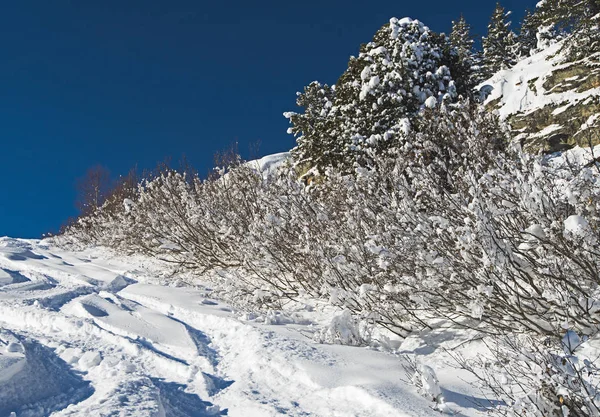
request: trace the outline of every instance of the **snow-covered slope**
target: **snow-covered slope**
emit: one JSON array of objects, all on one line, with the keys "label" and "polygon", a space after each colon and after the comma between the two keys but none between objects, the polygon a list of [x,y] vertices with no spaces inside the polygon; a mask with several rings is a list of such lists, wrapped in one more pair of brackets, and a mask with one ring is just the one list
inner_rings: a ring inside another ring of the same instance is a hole
[{"label": "snow-covered slope", "polygon": [[500,71],[478,87],[485,98],[485,104],[492,109],[496,109],[501,117],[509,122],[517,138],[530,149],[560,150],[563,144],[587,145],[590,138],[594,144],[600,143],[600,137],[592,133],[600,127],[600,53],[572,63],[565,58],[563,43],[557,43],[544,50],[519,62],[511,69]]},{"label": "snow-covered slope", "polygon": [[[358,347],[319,345],[307,337],[326,313],[307,308],[298,311],[294,320],[273,320],[277,313],[266,319],[240,314],[212,297],[209,287],[188,288],[160,286],[161,265],[145,258],[118,258],[100,249],[72,253],[52,247],[48,242],[2,238],[0,242],[0,417],[17,416],[207,416],[227,414],[231,416],[428,416],[433,414],[431,401],[419,396],[405,380],[404,361],[399,355]],[[475,412],[463,385],[454,375],[442,374],[440,378],[451,410],[462,410],[468,415]],[[399,348],[406,352],[433,349],[440,336],[428,334],[429,348],[416,336]]]}]

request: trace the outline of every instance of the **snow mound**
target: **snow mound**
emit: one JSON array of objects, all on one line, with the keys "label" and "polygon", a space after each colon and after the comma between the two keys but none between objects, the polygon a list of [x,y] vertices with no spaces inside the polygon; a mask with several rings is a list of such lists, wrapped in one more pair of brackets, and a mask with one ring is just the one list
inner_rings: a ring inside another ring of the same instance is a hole
[{"label": "snow mound", "polygon": [[0,332],[0,387],[2,383],[7,381],[17,374],[22,371],[26,363],[26,360],[23,346],[13,334],[6,332]]},{"label": "snow mound", "polygon": [[253,160],[246,162],[246,165],[257,171],[259,173],[263,175],[263,177],[267,177],[273,174],[277,169],[280,166],[290,159],[291,155],[289,152],[283,152],[265,156],[259,159]]},{"label": "snow mound", "polygon": [[336,344],[356,346],[365,345],[365,339],[361,336],[360,325],[359,323],[347,309],[334,317],[329,325],[325,327],[315,334],[314,340],[320,343]]},{"label": "snow mound", "polygon": [[133,340],[140,340],[155,344],[157,349],[171,353],[175,351],[186,351],[192,354],[196,353],[196,347],[184,325],[164,315],[152,311],[142,306],[123,300],[116,296],[111,296],[106,298],[96,294],[90,294],[73,300],[64,306],[61,311],[70,315],[93,320],[95,324],[113,333],[127,337]]}]

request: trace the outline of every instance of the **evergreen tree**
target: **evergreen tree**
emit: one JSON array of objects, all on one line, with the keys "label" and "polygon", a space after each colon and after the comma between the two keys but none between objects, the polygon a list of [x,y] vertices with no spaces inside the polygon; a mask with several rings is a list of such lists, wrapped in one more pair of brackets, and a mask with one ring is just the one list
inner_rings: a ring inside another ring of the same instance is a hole
[{"label": "evergreen tree", "polygon": [[306,109],[304,114],[286,113],[292,124],[290,132],[297,136],[298,147],[293,152],[297,162],[308,162],[323,172],[328,166],[339,167],[349,172],[357,165],[369,165],[371,157],[401,143],[410,125],[409,119],[419,112],[425,105],[435,106],[439,103],[453,101],[457,96],[456,89],[448,67],[448,58],[445,52],[448,41],[445,36],[436,34],[418,20],[394,18],[377,32],[372,41],[361,46],[359,57],[350,59],[347,69],[339,79],[334,89],[324,89],[318,84],[310,85],[298,99],[298,104]]},{"label": "evergreen tree", "polygon": [[510,23],[507,19],[511,12],[506,13],[504,8],[498,2],[488,25],[488,35],[483,38],[483,46],[484,72],[487,78],[502,69],[510,68],[516,61],[514,50],[515,41],[513,32],[510,29]]},{"label": "evergreen tree", "polygon": [[287,132],[296,135],[297,146],[292,151],[295,160],[301,165],[316,166],[329,166],[332,162],[335,142],[330,133],[333,120],[330,114],[335,95],[335,87],[331,87],[326,84],[322,86],[318,81],[314,81],[305,88],[303,93],[298,93],[296,104],[304,109],[303,113],[288,112],[283,115],[290,120],[291,126]]},{"label": "evergreen tree", "polygon": [[452,21],[452,30],[449,39],[450,49],[450,71],[457,85],[457,92],[464,97],[471,97],[474,88],[478,81],[476,71],[475,53],[473,47],[474,41],[470,34],[470,26],[465,20],[462,14],[458,22]]},{"label": "evergreen tree", "polygon": [[436,34],[419,21],[406,18],[399,20],[394,18],[375,34],[372,42],[362,46],[358,57],[350,61],[348,69],[340,78],[336,86],[336,105],[340,114],[339,134],[348,149],[346,161],[355,161],[362,165],[369,163],[367,155],[369,148],[381,152],[400,143],[405,135],[410,118],[415,115],[428,101],[428,105],[454,100],[457,95],[456,88],[448,66],[447,56],[444,52],[448,41],[445,36]]},{"label": "evergreen tree", "polygon": [[483,51],[479,50],[475,50],[473,56],[473,68],[472,66],[473,72],[474,82],[475,86],[486,79],[486,75],[484,66],[484,62]]},{"label": "evergreen tree", "polygon": [[539,15],[537,13],[533,13],[528,9],[522,21],[519,33],[516,39],[516,53],[518,57],[525,57],[530,56],[532,51],[536,49],[538,41],[537,38],[538,29],[540,25]]},{"label": "evergreen tree", "polygon": [[600,7],[600,0],[543,0],[538,3],[536,13],[539,26],[542,32],[542,38],[545,40],[559,40],[570,35],[575,44],[579,48],[583,48],[582,54],[592,53],[598,50],[598,30]]},{"label": "evergreen tree", "polygon": [[574,32],[568,44],[570,51],[571,58],[584,58],[596,53],[600,52],[600,0],[582,0],[572,5],[577,19],[574,24]]}]

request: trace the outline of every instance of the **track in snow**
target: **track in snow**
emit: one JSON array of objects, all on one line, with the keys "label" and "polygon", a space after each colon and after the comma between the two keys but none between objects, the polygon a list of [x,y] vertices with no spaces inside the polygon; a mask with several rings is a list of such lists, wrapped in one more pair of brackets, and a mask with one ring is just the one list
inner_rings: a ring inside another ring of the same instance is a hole
[{"label": "track in snow", "polygon": [[78,416],[82,415],[157,416],[210,416],[227,414],[233,416],[427,416],[433,414],[429,404],[401,382],[404,371],[398,359],[382,353],[358,348],[316,345],[288,327],[259,325],[238,320],[227,306],[206,298],[207,293],[200,290],[157,286],[147,277],[148,272],[135,270],[126,261],[110,260],[98,250],[85,253],[70,253],[48,247],[42,242],[0,238],[0,417],[16,412],[17,416]]},{"label": "track in snow", "polygon": [[[215,360],[210,358],[209,340],[184,324],[118,296],[117,292],[136,281],[123,275],[125,267],[92,262],[75,254],[53,254],[43,246],[24,241],[5,239],[0,242],[0,329],[4,329],[0,335],[0,417],[8,416],[14,411],[18,416],[79,415],[166,416],[208,416],[226,414],[217,407],[197,394],[213,395],[229,384],[215,373]],[[9,344],[15,352],[6,351]]]}]

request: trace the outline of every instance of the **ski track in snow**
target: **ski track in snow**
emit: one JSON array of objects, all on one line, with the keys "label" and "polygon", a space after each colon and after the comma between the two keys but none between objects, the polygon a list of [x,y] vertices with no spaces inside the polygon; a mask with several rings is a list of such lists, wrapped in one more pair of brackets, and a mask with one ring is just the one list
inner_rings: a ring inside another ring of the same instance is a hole
[{"label": "ski track in snow", "polygon": [[401,360],[391,355],[363,348],[314,344],[297,330],[300,325],[282,326],[264,325],[242,321],[225,305],[207,298],[208,293],[199,289],[158,286],[124,261],[102,256],[101,249],[72,253],[49,247],[42,241],[1,238],[0,243],[0,417],[16,416],[206,416],[219,415],[242,416],[428,416],[434,414],[428,401],[420,397],[402,381],[404,374]]}]

